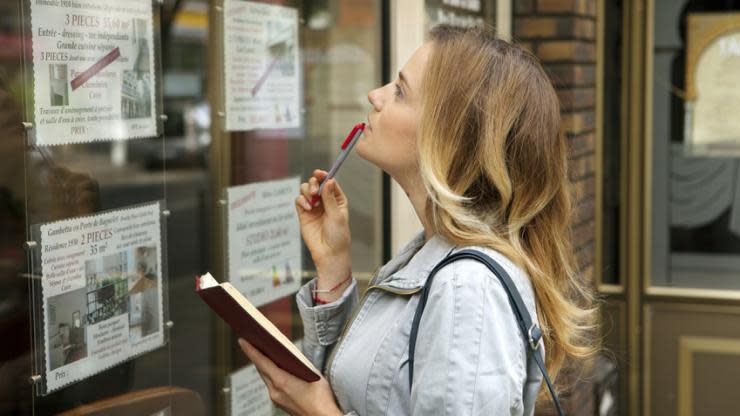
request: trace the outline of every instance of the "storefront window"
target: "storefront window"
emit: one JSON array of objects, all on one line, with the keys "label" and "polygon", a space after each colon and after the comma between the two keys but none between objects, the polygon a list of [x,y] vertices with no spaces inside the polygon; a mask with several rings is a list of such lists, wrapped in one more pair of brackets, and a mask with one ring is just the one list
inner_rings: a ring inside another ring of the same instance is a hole
[{"label": "storefront window", "polygon": [[[240,288],[293,342],[300,342],[302,331],[293,294],[316,273],[298,232],[293,204],[299,185],[317,169],[329,169],[351,127],[364,120],[370,108],[365,94],[380,84],[383,58],[381,0],[299,1],[188,0],[62,1],[19,0],[0,4],[0,120],[2,163],[0,167],[0,328],[8,341],[0,348],[0,414],[58,414],[92,403],[144,415],[202,408],[202,414],[272,414],[272,407],[257,374],[247,364],[229,327],[194,293],[195,277],[207,272]],[[382,172],[353,154],[336,177],[349,198],[354,277],[365,283],[383,260]]]},{"label": "storefront window", "polygon": [[656,1],[654,16],[652,138],[652,210],[650,228],[652,236],[652,285],[720,289],[740,289],[740,229],[738,225],[738,158],[740,154],[740,128],[734,115],[740,99],[737,63],[740,58],[740,41],[737,34],[740,30],[740,10],[735,2],[687,1]]},{"label": "storefront window", "polygon": [[603,55],[598,58],[603,60],[603,67],[611,69],[603,72],[603,89],[602,162],[602,176],[601,251],[601,283],[610,284],[620,284],[619,253],[620,229],[620,194],[621,130],[621,98],[623,81],[621,68],[622,56],[622,1],[608,1],[604,3]]}]

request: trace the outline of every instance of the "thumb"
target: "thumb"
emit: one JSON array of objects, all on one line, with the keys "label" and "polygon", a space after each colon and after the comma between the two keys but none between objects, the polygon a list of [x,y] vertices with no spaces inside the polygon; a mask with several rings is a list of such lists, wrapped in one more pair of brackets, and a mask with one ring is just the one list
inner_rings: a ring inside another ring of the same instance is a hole
[{"label": "thumb", "polygon": [[339,214],[338,210],[338,206],[335,194],[336,183],[334,179],[330,179],[324,187],[321,197],[322,202],[325,210],[330,217],[334,217]]}]

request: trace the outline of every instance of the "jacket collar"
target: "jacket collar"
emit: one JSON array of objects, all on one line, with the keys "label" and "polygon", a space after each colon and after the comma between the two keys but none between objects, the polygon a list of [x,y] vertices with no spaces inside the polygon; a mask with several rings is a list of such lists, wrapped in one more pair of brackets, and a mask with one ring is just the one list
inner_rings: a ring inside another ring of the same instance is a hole
[{"label": "jacket collar", "polygon": [[379,271],[377,281],[379,285],[396,287],[402,289],[409,289],[421,287],[425,282],[432,269],[456,247],[437,233],[425,242],[423,229],[389,262]]}]

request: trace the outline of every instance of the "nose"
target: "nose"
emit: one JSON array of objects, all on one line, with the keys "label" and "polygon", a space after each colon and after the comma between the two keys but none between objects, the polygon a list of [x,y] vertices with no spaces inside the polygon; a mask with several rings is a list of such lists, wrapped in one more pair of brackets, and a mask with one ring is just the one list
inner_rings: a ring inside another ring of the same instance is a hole
[{"label": "nose", "polygon": [[381,88],[377,88],[377,89],[372,90],[368,93],[367,98],[368,96],[368,100],[373,107],[376,112],[380,112],[382,105],[382,101]]}]

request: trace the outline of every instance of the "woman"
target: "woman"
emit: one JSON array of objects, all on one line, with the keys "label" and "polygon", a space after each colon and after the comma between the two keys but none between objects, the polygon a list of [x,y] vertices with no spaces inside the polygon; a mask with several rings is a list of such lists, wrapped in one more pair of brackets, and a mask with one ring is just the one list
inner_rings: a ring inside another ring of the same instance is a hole
[{"label": "woman", "polygon": [[419,328],[413,384],[409,391],[408,360],[409,333],[420,290],[432,268],[448,254],[466,248],[478,249],[498,261],[511,276],[531,316],[542,326],[547,369],[554,378],[566,358],[585,358],[594,351],[587,336],[594,315],[590,293],[576,277],[568,234],[571,211],[565,140],[559,133],[559,101],[543,69],[531,54],[494,37],[490,30],[438,26],[402,69],[397,80],[367,94],[372,107],[365,132],[357,147],[358,154],[390,174],[407,193],[425,229],[376,274],[361,303],[351,276],[347,199],[335,179],[329,180],[321,193],[322,205],[311,207],[309,202],[327,173],[317,169],[296,200],[303,238],[315,261],[318,278],[304,286],[296,297],[304,324],[304,352],[326,377],[315,383],[305,383],[281,370],[243,340],[239,344],[259,370],[275,403],[295,415],[432,415],[532,415],[542,378],[526,347],[501,284],[485,266],[473,260],[459,260],[441,269],[435,278]]}]

